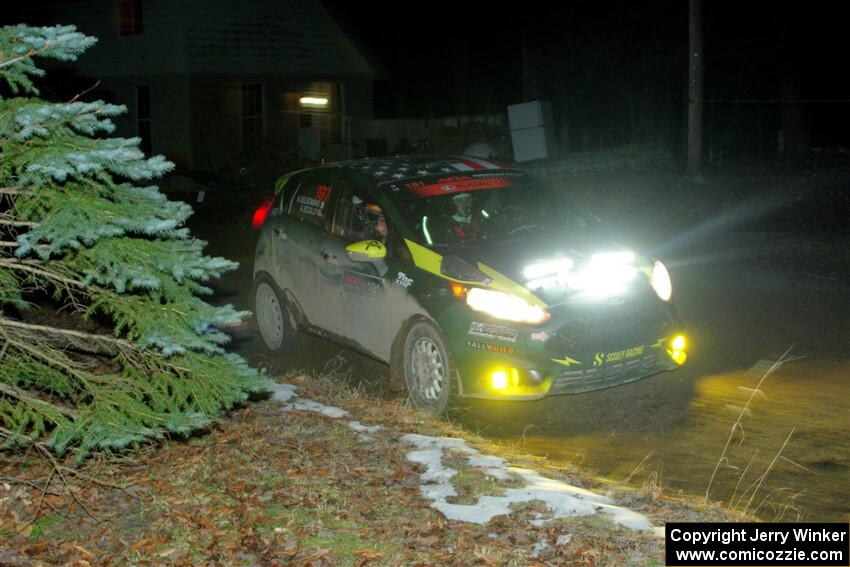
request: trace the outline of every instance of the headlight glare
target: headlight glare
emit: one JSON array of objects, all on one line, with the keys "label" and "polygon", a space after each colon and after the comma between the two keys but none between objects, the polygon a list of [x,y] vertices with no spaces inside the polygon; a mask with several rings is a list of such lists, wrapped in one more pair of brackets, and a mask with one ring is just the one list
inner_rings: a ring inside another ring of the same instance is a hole
[{"label": "headlight glare", "polygon": [[655,261],[653,267],[650,281],[653,288],[659,297],[660,298],[665,301],[669,301],[672,295],[672,283],[668,272],[663,263],[659,261]]},{"label": "headlight glare", "polygon": [[467,303],[472,309],[486,313],[498,319],[534,324],[544,322],[548,317],[548,313],[541,308],[517,296],[502,292],[480,288],[470,288],[466,297]]},{"label": "headlight glare", "polygon": [[535,280],[545,276],[566,274],[570,271],[573,265],[573,261],[568,258],[560,258],[550,261],[540,262],[528,265],[523,272],[524,277],[528,280]]}]

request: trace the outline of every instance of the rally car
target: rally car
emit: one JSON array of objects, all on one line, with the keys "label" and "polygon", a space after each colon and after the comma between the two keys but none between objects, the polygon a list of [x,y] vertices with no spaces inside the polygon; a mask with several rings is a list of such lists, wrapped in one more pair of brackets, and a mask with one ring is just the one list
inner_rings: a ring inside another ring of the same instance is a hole
[{"label": "rally car", "polygon": [[673,294],[669,274],[662,261],[644,257],[608,236],[601,223],[522,171],[489,160],[450,156],[410,156],[355,160],[291,173],[278,180],[274,199],[256,213],[253,224],[261,228],[253,269],[256,323],[265,346],[278,353],[292,348],[295,330],[318,334],[355,348],[391,365],[391,379],[406,389],[414,406],[441,415],[455,397],[529,401],[556,394],[575,394],[625,384],[684,364],[686,342],[672,304]]}]

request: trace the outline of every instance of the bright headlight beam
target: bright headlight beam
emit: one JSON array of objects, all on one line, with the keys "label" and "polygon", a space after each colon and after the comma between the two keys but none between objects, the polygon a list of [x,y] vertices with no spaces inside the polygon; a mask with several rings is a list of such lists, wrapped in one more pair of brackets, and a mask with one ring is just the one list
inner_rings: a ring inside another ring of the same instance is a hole
[{"label": "bright headlight beam", "polygon": [[595,254],[591,257],[589,265],[582,271],[571,278],[570,285],[594,297],[604,297],[613,296],[625,292],[637,273],[637,268],[635,264],[635,254],[629,251],[611,252]]},{"label": "bright headlight beam", "polygon": [[650,280],[651,285],[661,300],[669,301],[672,295],[672,283],[668,272],[662,261],[655,261],[653,267]]},{"label": "bright headlight beam", "polygon": [[591,258],[591,263],[599,265],[626,265],[633,264],[635,260],[635,256],[633,252],[627,251],[621,252],[611,252],[594,254]]},{"label": "bright headlight beam", "polygon": [[486,313],[496,318],[511,321],[536,324],[545,321],[548,316],[547,312],[538,306],[534,305],[515,295],[481,288],[470,288],[466,298],[467,303],[472,309]]},{"label": "bright headlight beam", "polygon": [[556,260],[532,264],[526,267],[523,271],[524,277],[528,280],[533,280],[541,278],[545,276],[556,274],[563,274],[569,272],[573,265],[573,261],[569,257]]}]

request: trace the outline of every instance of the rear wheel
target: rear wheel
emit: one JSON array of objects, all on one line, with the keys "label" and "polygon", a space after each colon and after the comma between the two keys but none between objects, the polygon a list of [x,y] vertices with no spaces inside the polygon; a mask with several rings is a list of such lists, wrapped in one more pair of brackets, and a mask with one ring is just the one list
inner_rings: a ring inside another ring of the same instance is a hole
[{"label": "rear wheel", "polygon": [[422,320],[414,323],[410,326],[403,340],[400,364],[400,372],[409,396],[414,406],[421,410],[434,415],[441,415],[445,413],[454,392],[454,365],[444,338],[438,329],[430,322]]},{"label": "rear wheel", "polygon": [[267,349],[276,353],[291,352],[295,339],[295,332],[290,321],[290,315],[276,285],[267,278],[262,278],[255,286],[254,300],[256,323],[263,342]]}]

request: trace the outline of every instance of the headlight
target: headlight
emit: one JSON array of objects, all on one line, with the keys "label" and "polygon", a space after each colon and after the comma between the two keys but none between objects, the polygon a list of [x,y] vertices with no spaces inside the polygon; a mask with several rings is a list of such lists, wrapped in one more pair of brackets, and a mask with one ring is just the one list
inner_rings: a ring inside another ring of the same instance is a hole
[{"label": "headlight", "polygon": [[580,290],[593,297],[601,298],[619,295],[626,292],[637,274],[637,269],[635,265],[635,256],[631,251],[595,254],[590,258],[590,262],[580,271],[571,276],[569,282],[571,287]]},{"label": "headlight", "polygon": [[467,303],[472,309],[486,313],[498,319],[534,324],[544,322],[548,317],[548,313],[541,308],[528,302],[521,298],[511,294],[480,288],[470,288],[466,297]]},{"label": "headlight", "polygon": [[524,269],[523,274],[526,280],[533,280],[541,278],[545,276],[565,274],[569,272],[573,265],[572,259],[566,258],[561,258],[550,261],[541,262],[529,265]]},{"label": "headlight", "polygon": [[669,274],[663,263],[659,261],[655,261],[653,267],[650,281],[653,288],[659,297],[660,298],[665,301],[669,301],[672,295],[672,285]]}]

